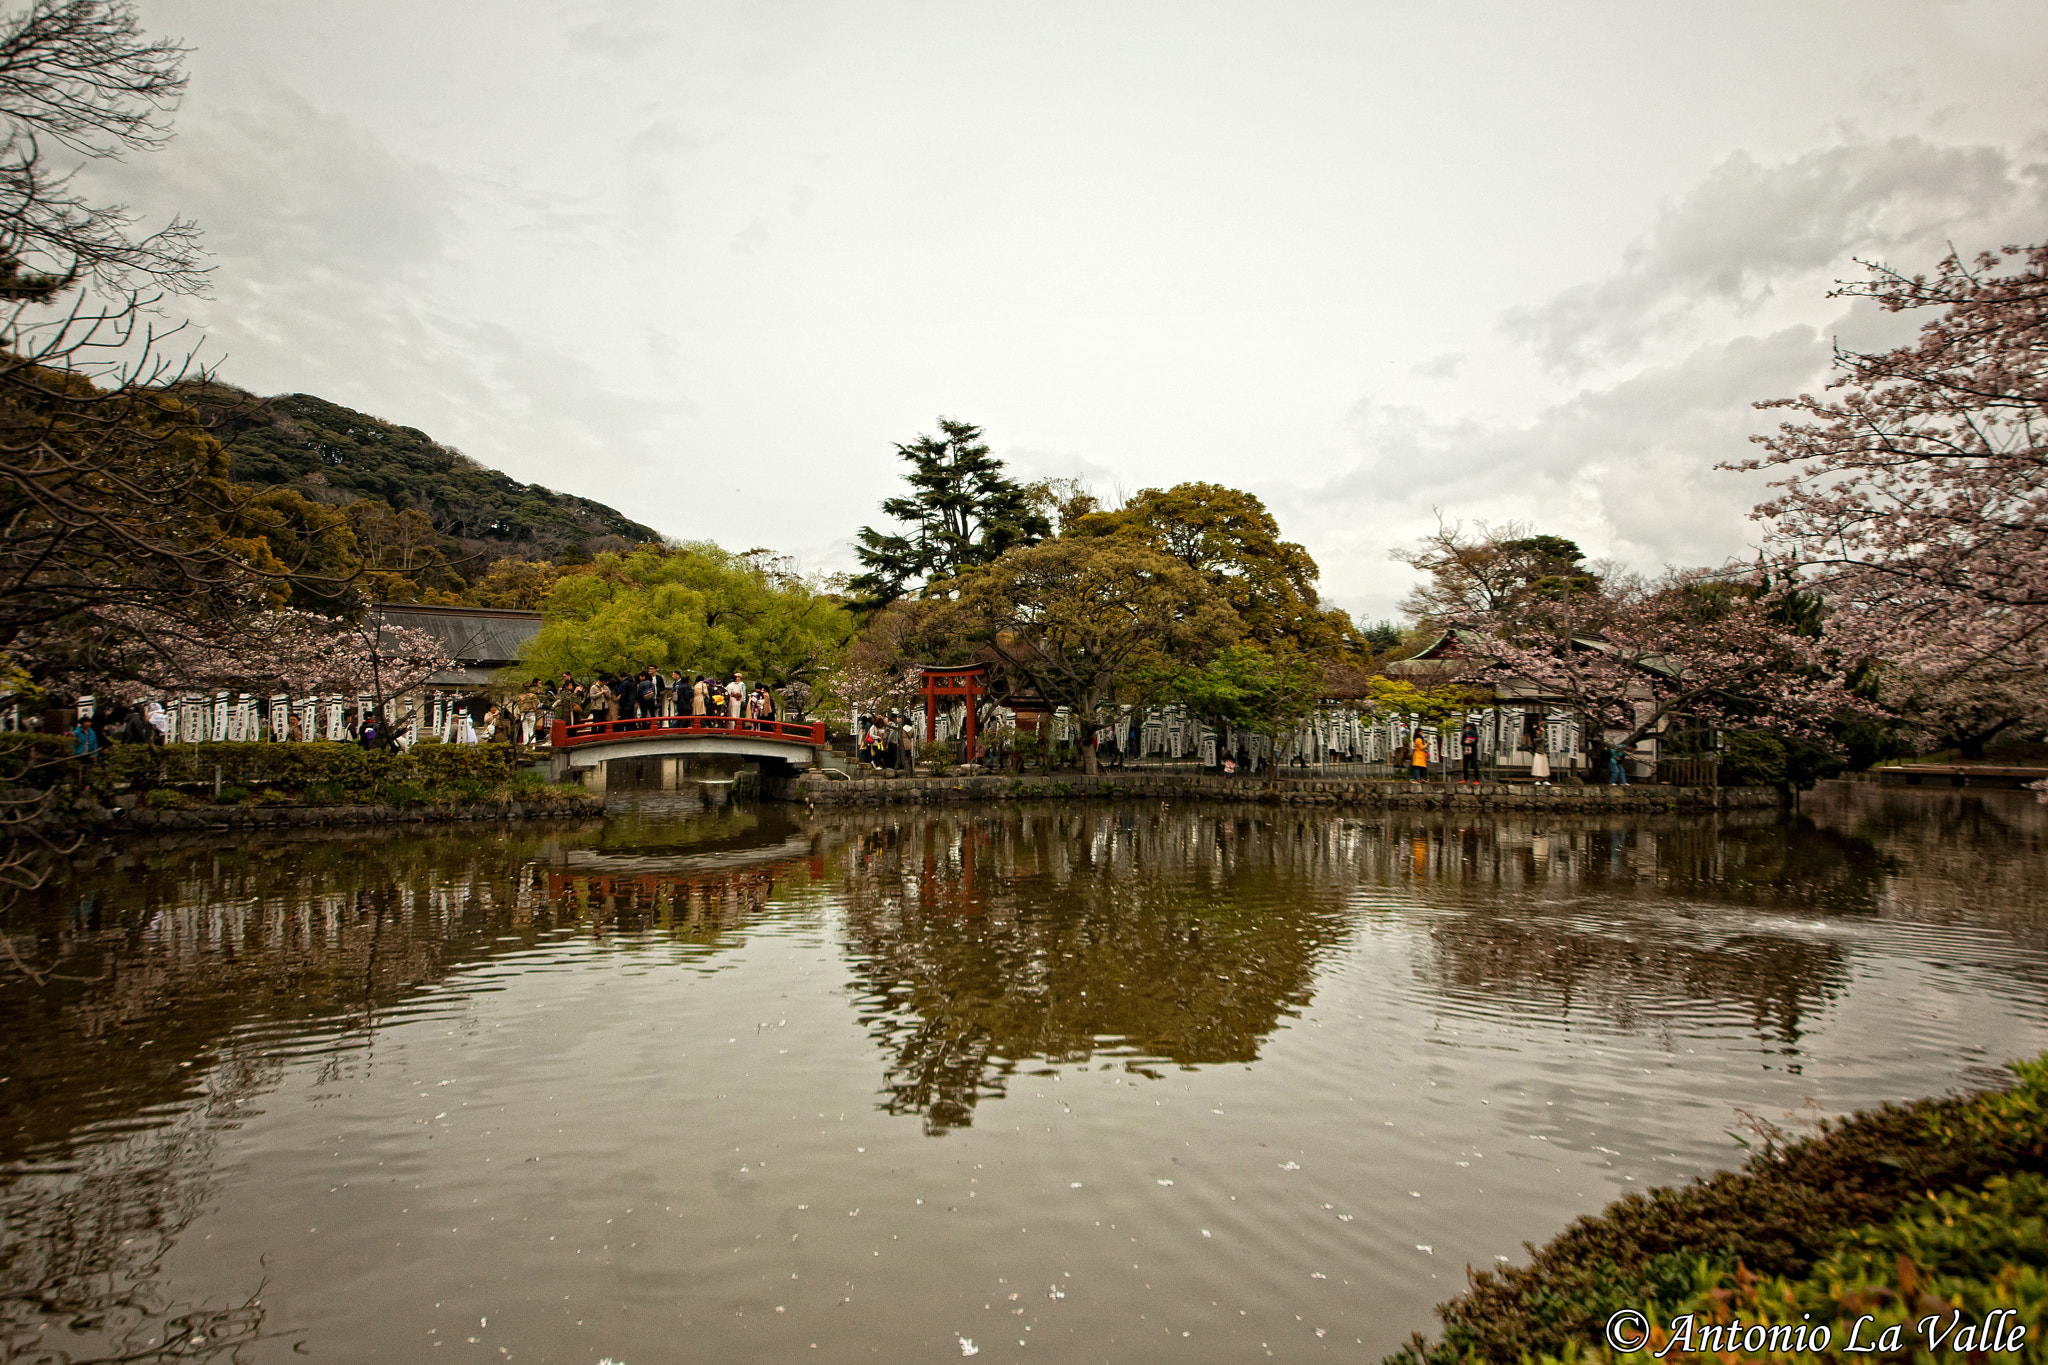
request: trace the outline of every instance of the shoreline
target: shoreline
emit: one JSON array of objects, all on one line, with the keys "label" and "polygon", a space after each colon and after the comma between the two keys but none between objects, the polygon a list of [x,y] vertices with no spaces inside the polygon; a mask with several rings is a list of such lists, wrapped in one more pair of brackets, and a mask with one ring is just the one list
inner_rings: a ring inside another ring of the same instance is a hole
[{"label": "shoreline", "polygon": [[1778,789],[1761,787],[1577,786],[1532,787],[1528,784],[1432,782],[1414,783],[1386,779],[1314,777],[1243,777],[1188,773],[1109,773],[1018,776],[996,774],[832,779],[814,771],[777,782],[763,782],[764,797],[800,803],[811,809],[883,805],[1056,800],[1181,799],[1245,803],[1385,809],[1526,810],[1591,813],[1778,808],[1788,803]]},{"label": "shoreline", "polygon": [[104,839],[127,834],[143,834],[402,825],[445,825],[466,823],[603,818],[606,810],[600,798],[585,796],[543,801],[404,806],[377,803],[330,805],[197,806],[169,809],[147,807],[98,806],[69,812],[40,826],[40,833]]}]

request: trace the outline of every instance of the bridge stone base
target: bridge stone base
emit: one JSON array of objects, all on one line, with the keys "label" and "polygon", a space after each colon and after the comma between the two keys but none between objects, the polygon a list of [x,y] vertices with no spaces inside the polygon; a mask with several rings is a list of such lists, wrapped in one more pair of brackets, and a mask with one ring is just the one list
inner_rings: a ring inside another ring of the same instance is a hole
[{"label": "bridge stone base", "polygon": [[[603,796],[612,784],[642,790],[675,791],[691,785],[714,784],[723,788],[745,771],[760,774],[759,790],[773,799],[791,799],[797,778],[813,768],[811,762],[782,755],[724,751],[693,743],[686,754],[678,754],[672,745],[656,753],[621,752],[630,746],[610,745],[556,752],[550,758],[550,780],[558,783],[579,782],[590,795]],[[611,770],[615,763],[626,770],[615,775]]]}]

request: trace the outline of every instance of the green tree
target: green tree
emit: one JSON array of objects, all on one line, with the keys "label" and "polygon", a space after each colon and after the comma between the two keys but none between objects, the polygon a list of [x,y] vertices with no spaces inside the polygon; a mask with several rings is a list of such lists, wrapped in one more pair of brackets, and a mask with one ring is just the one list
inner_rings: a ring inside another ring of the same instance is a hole
[{"label": "green tree", "polygon": [[1269,651],[1297,651],[1333,656],[1349,650],[1355,629],[1346,613],[1321,607],[1317,587],[1319,568],[1301,545],[1283,540],[1276,520],[1255,495],[1215,484],[1197,482],[1140,491],[1119,510],[1079,516],[1076,534],[1125,538],[1171,556],[1203,577],[1233,609],[1243,624],[1247,641]]},{"label": "green tree", "polygon": [[1101,709],[1118,700],[1140,700],[1139,690],[1157,686],[1176,663],[1205,659],[1242,636],[1242,622],[1201,575],[1177,559],[1133,541],[1114,538],[1068,537],[1011,551],[966,583],[961,600],[976,628],[1011,674],[1050,704],[1069,707],[1082,728],[1084,765],[1094,772],[1094,749],[1084,743],[1098,726]]},{"label": "green tree", "polygon": [[1202,667],[1174,669],[1163,682],[1162,698],[1182,705],[1210,722],[1275,738],[1296,730],[1313,711],[1324,694],[1324,669],[1318,662],[1295,653],[1275,656],[1253,645],[1237,644],[1223,648]]},{"label": "green tree", "polygon": [[897,454],[911,467],[905,477],[913,492],[884,500],[880,509],[906,529],[887,534],[865,526],[860,529],[855,553],[866,570],[849,584],[865,605],[878,606],[993,562],[1010,549],[1034,545],[1051,534],[1051,525],[1032,491],[1003,475],[1003,463],[992,455],[976,425],[940,417],[941,436],[920,435],[914,443],[897,445]]},{"label": "green tree", "polygon": [[749,679],[774,688],[813,684],[837,659],[853,635],[854,621],[844,605],[789,574],[767,568],[706,542],[599,555],[589,571],[564,575],[548,592],[542,604],[544,623],[507,674],[520,680],[569,672],[579,677],[652,666],[720,676],[741,669]]}]

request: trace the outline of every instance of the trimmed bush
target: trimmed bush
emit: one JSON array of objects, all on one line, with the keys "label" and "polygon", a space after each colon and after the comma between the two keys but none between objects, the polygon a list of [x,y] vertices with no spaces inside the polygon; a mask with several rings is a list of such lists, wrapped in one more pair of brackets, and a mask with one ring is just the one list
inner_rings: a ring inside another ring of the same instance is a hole
[{"label": "trimmed bush", "polygon": [[1533,1255],[1528,1266],[1473,1272],[1467,1293],[1439,1307],[1443,1338],[1434,1344],[1417,1335],[1387,1365],[1518,1365],[1524,1357],[1583,1356],[1600,1342],[1606,1317],[1621,1308],[1638,1308],[1665,1322],[1708,1289],[1725,1292],[1740,1274],[1757,1281],[1804,1282],[1825,1260],[1854,1245],[1856,1230],[1886,1226],[1934,1193],[1986,1189],[1994,1178],[2048,1173],[2048,1056],[2012,1066],[2017,1084],[2009,1090],[1880,1107],[1825,1125],[1815,1137],[1756,1150],[1742,1169],[1693,1184],[1625,1196],[1598,1215],[1582,1218]]},{"label": "trimmed bush", "polygon": [[2024,1172],[1989,1179],[1981,1189],[1941,1193],[1910,1205],[1887,1224],[1850,1230],[1835,1251],[1800,1280],[1758,1276],[1739,1264],[1731,1269],[1698,1262],[1693,1291],[1665,1313],[1657,1304],[1648,1305],[1645,1349],[1622,1356],[1603,1343],[1541,1358],[1544,1362],[1589,1364],[1633,1357],[1718,1364],[1734,1351],[1744,1360],[1784,1362],[1918,1359],[1943,1354],[1928,1337],[1939,1330],[1949,1354],[1986,1359],[1983,1326],[2002,1310],[2032,1335],[2048,1313],[2048,1177]]},{"label": "trimmed bush", "polygon": [[68,771],[73,756],[74,738],[69,735],[53,735],[30,732],[0,732],[0,787],[48,787]]},{"label": "trimmed bush", "polygon": [[342,802],[371,800],[385,784],[400,783],[430,789],[455,780],[480,781],[493,786],[506,780],[513,771],[509,746],[432,746],[409,753],[364,749],[353,744],[256,742],[158,746],[120,745],[105,751],[100,764],[105,780],[118,786],[178,786],[211,788],[217,767],[223,782],[243,787],[276,786],[298,791],[322,786],[323,790],[338,788]]}]

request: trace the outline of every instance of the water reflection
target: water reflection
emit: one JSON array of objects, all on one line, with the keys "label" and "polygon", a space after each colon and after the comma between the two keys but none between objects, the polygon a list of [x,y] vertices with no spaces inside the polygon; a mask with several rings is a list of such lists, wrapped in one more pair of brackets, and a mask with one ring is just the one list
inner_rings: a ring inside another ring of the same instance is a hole
[{"label": "water reflection", "polygon": [[[1691,1050],[1794,1070],[1827,1038],[1835,1052],[1952,1059],[2047,1013],[2048,810],[2018,796],[1828,789],[1797,814],[1599,819],[1313,816],[1269,808],[1135,806],[945,809],[806,820],[783,808],[625,809],[603,825],[290,839],[255,847],[141,844],[77,871],[13,914],[12,940],[46,982],[0,976],[0,1358],[138,1356],[202,1334],[211,1352],[267,1332],[260,1260],[215,1263],[204,1304],[173,1295],[175,1257],[194,1255],[194,1223],[232,1196],[238,1135],[331,1104],[336,1127],[372,1086],[379,1038],[421,1039],[475,1028],[488,1000],[526,991],[584,1030],[543,1082],[531,1049],[551,1046],[553,1022],[459,1055],[441,1075],[488,1082],[523,1119],[518,1149],[482,1131],[447,1169],[451,1132],[416,1160],[414,1191],[445,1180],[468,1206],[482,1162],[548,1155],[562,1142],[588,1143],[580,1172],[609,1172],[687,1143],[689,1176],[746,1149],[695,1204],[685,1179],[639,1174],[681,1236],[714,1224],[719,1256],[760,1238],[742,1193],[768,1168],[790,1182],[788,1204],[868,1179],[874,1136],[848,1141],[845,1108],[940,1156],[1021,1128],[991,1114],[1057,1123],[1083,1066],[1107,1067],[1089,1119],[1059,1130],[1075,1168],[1004,1197],[987,1185],[916,1204],[875,1183],[863,1237],[885,1196],[912,1209],[1031,1209],[1034,1234],[1045,1190],[1093,1190],[1097,1147],[1146,1144],[1210,1119],[1211,1159],[1241,1121],[1190,1092],[1236,1082],[1324,1152],[1334,1187],[1379,1160],[1386,1189],[1422,1189],[1445,1154],[1400,1105],[1417,1089],[1495,1096],[1485,1120],[1567,1152],[1671,1151],[1666,1114],[1707,1067]],[[1243,1217],[1245,1246],[1297,1246],[1301,1227],[1236,1171],[1196,1229]],[[597,1223],[598,1193],[560,1194],[558,1205],[525,1264],[531,1273],[569,1221]],[[1598,1124],[1563,1130],[1572,1086],[1597,1093]],[[759,1047],[727,1016],[743,998],[748,1019],[795,1025]],[[936,1243],[921,1277],[984,1241],[963,1221],[960,1243]],[[622,1100],[623,1076],[676,1089],[642,1110]],[[597,1104],[616,1113],[595,1137],[560,1118]],[[1371,1084],[1385,1118],[1362,1132],[1351,1099]],[[591,1059],[644,1046],[642,1069],[611,1072]],[[1871,985],[1872,963],[1901,981],[1909,1011]],[[566,972],[588,968],[596,991],[547,994]],[[1626,1110],[1660,1059],[1670,1080]],[[1358,1263],[1359,1283],[1389,1283],[1388,1264]],[[1396,1252],[1438,1235],[1418,1228],[1387,1240]],[[1479,1039],[1441,1071],[1458,1028]],[[1277,1173],[1258,1131],[1253,1169]],[[1856,1000],[1876,1026],[1841,1023]],[[1441,1296],[1417,1271],[1416,1302]],[[1138,1187],[1168,1188],[1148,1166]]]},{"label": "water reflection", "polygon": [[844,885],[847,942],[860,988],[861,1019],[885,1054],[884,1108],[920,1115],[931,1134],[969,1124],[979,1101],[999,1095],[1019,1065],[1121,1057],[1129,1068],[1252,1061],[1277,1021],[1309,1002],[1318,959],[1347,935],[1344,877],[1337,872],[1339,835],[1279,837],[1254,817],[1228,814],[1185,814],[1153,808],[1140,812],[1064,811],[852,823]]}]

